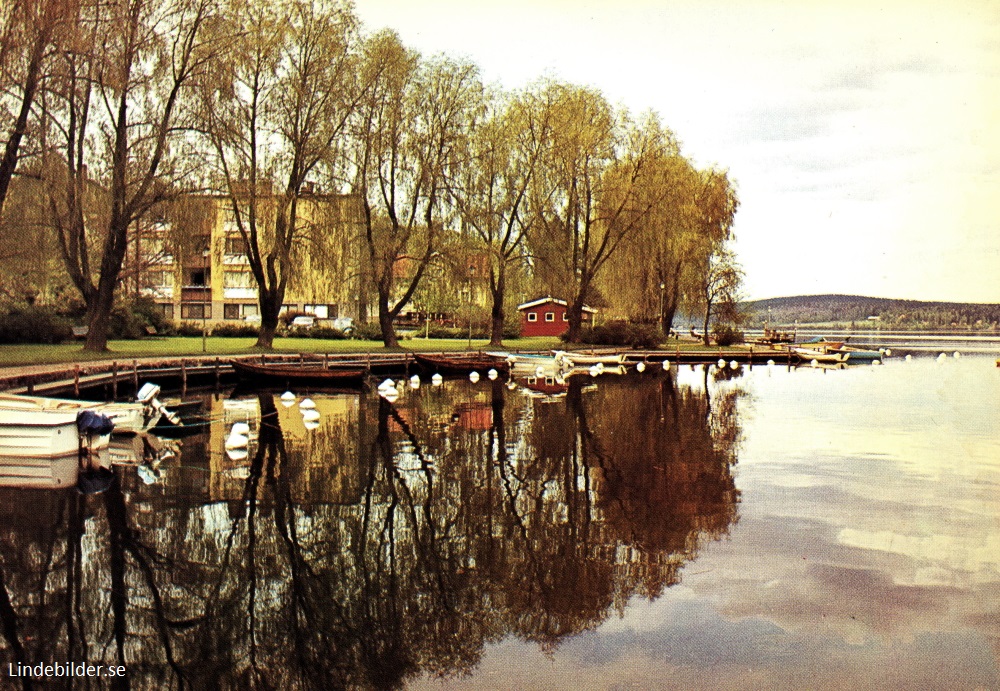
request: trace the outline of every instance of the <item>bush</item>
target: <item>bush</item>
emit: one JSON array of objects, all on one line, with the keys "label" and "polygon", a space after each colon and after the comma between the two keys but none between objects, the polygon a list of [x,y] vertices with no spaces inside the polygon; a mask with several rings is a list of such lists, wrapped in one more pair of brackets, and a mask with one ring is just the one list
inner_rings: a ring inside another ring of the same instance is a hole
[{"label": "bush", "polygon": [[327,326],[315,326],[310,329],[292,329],[287,333],[287,337],[294,338],[308,338],[319,339],[342,340],[348,337],[345,333],[335,328]]},{"label": "bush", "polygon": [[195,322],[182,322],[176,329],[176,334],[179,336],[189,337],[202,335],[202,327],[201,323]]},{"label": "bush", "polygon": [[224,323],[214,326],[211,332],[212,336],[227,337],[257,337],[259,334],[259,328],[251,324],[241,323]]},{"label": "bush", "polygon": [[717,345],[722,346],[728,346],[744,342],[744,333],[736,328],[729,325],[722,325],[716,324],[711,334]]},{"label": "bush", "polygon": [[72,327],[70,321],[56,314],[54,310],[42,307],[27,306],[12,309],[8,312],[0,315],[0,343],[41,343],[52,344],[59,343],[72,337]]},{"label": "bush", "polygon": [[156,331],[156,335],[171,335],[174,331],[174,327],[171,321],[165,317],[162,310],[151,297],[141,297],[131,302],[131,311],[144,322],[143,335],[147,335],[145,332],[145,325],[152,326]]},{"label": "bush", "polygon": [[378,323],[357,324],[356,322],[352,336],[356,340],[373,340],[378,341],[382,340],[382,335],[381,328]]},{"label": "bush", "polygon": [[[635,324],[624,321],[612,321],[599,326],[582,328],[580,335],[580,343],[592,345],[600,345],[623,346],[641,349],[653,349],[659,346],[665,338],[657,326],[649,324]],[[564,341],[566,340],[566,333],[559,337]]]}]

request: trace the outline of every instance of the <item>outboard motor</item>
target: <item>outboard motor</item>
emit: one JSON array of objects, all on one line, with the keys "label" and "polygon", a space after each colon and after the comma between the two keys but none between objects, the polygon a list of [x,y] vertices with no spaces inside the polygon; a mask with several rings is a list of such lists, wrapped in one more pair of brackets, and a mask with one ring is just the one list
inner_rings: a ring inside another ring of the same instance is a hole
[{"label": "outboard motor", "polygon": [[147,381],[139,390],[136,395],[137,401],[147,406],[166,417],[173,425],[183,425],[178,415],[168,410],[157,398],[160,393],[161,387]]}]

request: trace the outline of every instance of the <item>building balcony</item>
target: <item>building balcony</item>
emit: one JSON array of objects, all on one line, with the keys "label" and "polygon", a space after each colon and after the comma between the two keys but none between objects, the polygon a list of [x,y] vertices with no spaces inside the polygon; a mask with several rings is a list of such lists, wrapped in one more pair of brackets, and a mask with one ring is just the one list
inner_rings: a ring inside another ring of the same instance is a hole
[{"label": "building balcony", "polygon": [[211,301],[212,297],[211,287],[207,286],[183,286],[181,296],[182,302],[207,302]]},{"label": "building balcony", "polygon": [[258,297],[258,291],[254,288],[224,288],[223,293],[223,299],[251,299],[256,300]]}]

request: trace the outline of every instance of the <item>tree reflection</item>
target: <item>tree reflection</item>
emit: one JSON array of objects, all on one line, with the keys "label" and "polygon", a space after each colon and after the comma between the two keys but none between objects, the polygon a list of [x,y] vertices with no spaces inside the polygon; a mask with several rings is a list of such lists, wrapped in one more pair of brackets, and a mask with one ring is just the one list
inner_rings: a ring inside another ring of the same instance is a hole
[{"label": "tree reflection", "polygon": [[258,395],[257,443],[239,471],[222,454],[217,433],[184,445],[181,458],[199,459],[196,470],[244,479],[196,483],[183,473],[167,474],[162,488],[145,488],[125,469],[118,469],[119,481],[101,497],[85,497],[74,492],[18,494],[5,490],[0,553],[0,614],[3,662],[67,660],[126,664],[130,674],[120,688],[399,688],[417,674],[458,675],[473,671],[487,645],[512,634],[548,649],[605,621],[635,596],[655,597],[674,584],[705,541],[722,537],[736,519],[739,496],[731,474],[740,435],[734,389],[712,395],[676,384],[668,372],[658,377],[571,378],[566,398],[548,403],[510,391],[499,381],[478,387],[463,381],[408,392],[396,405],[371,394],[344,400],[311,436],[269,393]]}]

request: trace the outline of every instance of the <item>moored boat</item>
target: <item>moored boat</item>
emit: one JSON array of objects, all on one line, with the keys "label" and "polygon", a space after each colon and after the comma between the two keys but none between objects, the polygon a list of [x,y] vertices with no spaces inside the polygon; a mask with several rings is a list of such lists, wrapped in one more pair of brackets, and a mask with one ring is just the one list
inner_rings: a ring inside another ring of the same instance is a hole
[{"label": "moored boat", "polygon": [[21,411],[58,411],[75,413],[84,410],[89,410],[107,416],[114,424],[114,433],[136,433],[145,431],[156,424],[163,415],[163,408],[138,402],[116,402],[108,403],[12,394],[0,394],[0,410]]},{"label": "moored boat", "polygon": [[600,355],[581,352],[574,352],[558,350],[554,350],[553,352],[556,359],[564,362],[568,362],[570,366],[587,366],[599,364],[618,366],[626,364],[626,357],[624,353],[610,354]]},{"label": "moored boat", "polygon": [[59,410],[32,408],[0,408],[0,456],[11,458],[50,458],[97,450],[107,446],[113,424],[110,419],[90,410],[69,409]]},{"label": "moored boat", "polygon": [[253,364],[236,360],[230,360],[230,364],[240,379],[242,383],[250,385],[257,383],[265,384],[283,383],[287,385],[296,384],[311,386],[336,386],[345,387],[362,384],[368,371],[361,368],[329,368],[321,366],[301,366],[289,364]]},{"label": "moored boat", "polygon": [[848,358],[847,354],[838,352],[819,349],[797,347],[792,349],[793,353],[801,360],[807,362],[815,361],[819,363],[835,363],[846,362]]},{"label": "moored boat", "polygon": [[463,353],[430,355],[428,354],[414,353],[413,357],[425,372],[429,374],[435,373],[457,375],[464,375],[474,372],[486,372],[492,368],[500,372],[507,372],[510,368],[508,361],[494,355],[478,353]]},{"label": "moored boat", "polygon": [[0,456],[0,487],[39,488],[59,488],[70,487],[76,484],[79,476],[80,468],[79,454],[75,451],[61,456],[32,458]]}]

